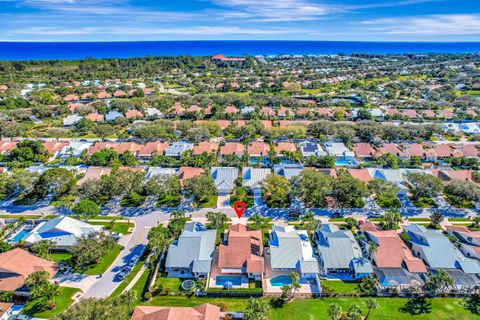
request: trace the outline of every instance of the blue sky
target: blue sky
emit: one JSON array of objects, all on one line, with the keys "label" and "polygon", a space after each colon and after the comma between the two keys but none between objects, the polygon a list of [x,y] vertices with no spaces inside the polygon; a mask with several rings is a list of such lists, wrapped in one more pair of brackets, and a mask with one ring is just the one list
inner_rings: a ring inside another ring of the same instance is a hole
[{"label": "blue sky", "polygon": [[111,0],[0,0],[0,41],[112,41],[153,40],[319,40],[360,41],[480,41],[480,0],[263,0]]}]

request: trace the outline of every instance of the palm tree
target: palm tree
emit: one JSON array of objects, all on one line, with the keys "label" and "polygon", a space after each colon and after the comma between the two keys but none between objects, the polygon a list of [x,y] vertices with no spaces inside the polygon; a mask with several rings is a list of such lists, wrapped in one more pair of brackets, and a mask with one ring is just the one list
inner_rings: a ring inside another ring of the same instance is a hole
[{"label": "palm tree", "polygon": [[132,311],[132,306],[137,300],[137,292],[134,290],[130,290],[125,292],[120,296],[120,297],[122,301],[128,305],[128,310],[130,314]]},{"label": "palm tree", "polygon": [[219,212],[208,212],[206,215],[207,219],[210,224],[210,226],[212,229],[216,229],[223,228],[228,220],[228,218],[226,214]]},{"label": "palm tree", "polygon": [[364,319],[365,320],[367,320],[372,310],[377,309],[380,307],[378,300],[371,297],[368,297],[365,301],[366,305],[368,310],[366,315]]},{"label": "palm tree", "polygon": [[292,298],[294,298],[296,293],[301,287],[300,282],[299,284],[300,276],[297,272],[291,272],[289,275],[291,282]]},{"label": "palm tree", "polygon": [[330,304],[328,310],[328,314],[329,320],[340,320],[342,317],[343,311],[341,306],[335,303],[331,303],[333,304]]}]

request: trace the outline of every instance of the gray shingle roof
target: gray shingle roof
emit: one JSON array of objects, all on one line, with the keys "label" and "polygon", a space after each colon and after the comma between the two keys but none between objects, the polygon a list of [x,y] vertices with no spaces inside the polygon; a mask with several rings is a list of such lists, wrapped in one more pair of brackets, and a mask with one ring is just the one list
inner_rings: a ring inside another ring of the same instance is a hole
[{"label": "gray shingle roof", "polygon": [[248,187],[254,189],[258,189],[261,187],[260,185],[263,180],[270,174],[271,174],[271,169],[261,168],[244,167],[243,170],[243,186]]}]

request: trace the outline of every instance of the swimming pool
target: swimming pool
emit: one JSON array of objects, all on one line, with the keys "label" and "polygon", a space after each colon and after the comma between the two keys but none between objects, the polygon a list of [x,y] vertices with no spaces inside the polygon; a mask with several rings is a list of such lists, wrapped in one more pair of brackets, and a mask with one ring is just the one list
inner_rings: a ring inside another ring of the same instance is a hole
[{"label": "swimming pool", "polygon": [[241,279],[243,278],[240,276],[217,276],[215,282],[216,286],[225,286],[223,285],[227,282],[231,282],[234,286],[240,286],[242,282]]},{"label": "swimming pool", "polygon": [[285,285],[289,285],[291,284],[291,280],[290,277],[285,275],[286,276],[278,276],[269,280],[272,286],[276,287],[280,287]]},{"label": "swimming pool", "polygon": [[10,241],[12,244],[16,244],[23,240],[26,236],[30,233],[31,229],[26,229],[24,228],[16,234],[15,235],[14,237],[10,239]]},{"label": "swimming pool", "polygon": [[354,159],[336,159],[336,165],[339,166],[343,166],[356,165],[359,163]]}]

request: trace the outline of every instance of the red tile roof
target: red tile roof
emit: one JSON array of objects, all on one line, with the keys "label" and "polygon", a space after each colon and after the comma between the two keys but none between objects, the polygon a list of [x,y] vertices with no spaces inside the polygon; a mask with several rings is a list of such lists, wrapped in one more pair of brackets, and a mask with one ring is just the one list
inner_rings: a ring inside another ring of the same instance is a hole
[{"label": "red tile roof", "polygon": [[247,151],[250,156],[268,156],[269,150],[270,152],[270,147],[267,143],[259,141],[254,141],[256,142],[252,142],[248,147]]},{"label": "red tile roof", "polygon": [[293,152],[297,151],[297,149],[294,143],[288,142],[278,142],[275,147],[275,150],[277,154],[281,154],[282,151]]},{"label": "red tile roof", "polygon": [[209,304],[204,304],[194,307],[172,307],[150,306],[137,306],[132,315],[131,320],[220,320],[220,308],[217,306]]},{"label": "red tile roof", "polygon": [[256,230],[252,231],[248,230],[246,226],[242,224],[235,224],[230,227],[228,233],[228,243],[220,245],[219,250],[218,267],[221,269],[239,269],[246,268],[246,273],[262,273],[264,269],[264,259],[262,255],[263,251],[262,234],[262,230]]},{"label": "red tile roof", "polygon": [[125,116],[127,119],[134,118],[143,118],[143,113],[138,110],[134,109],[130,109],[129,111],[128,109],[125,115]]},{"label": "red tile roof", "polygon": [[366,143],[357,143],[359,144],[355,144],[353,148],[356,155],[356,156],[360,158],[365,157],[370,157],[374,156],[375,152],[375,150],[370,144]]},{"label": "red tile roof", "polygon": [[141,157],[147,157],[153,155],[153,154],[162,155],[167,147],[168,147],[168,143],[164,143],[157,141],[153,142],[148,142],[144,145],[141,146],[138,152],[138,156]]},{"label": "red tile roof", "polygon": [[245,148],[243,144],[235,142],[226,142],[225,145],[221,146],[220,149],[220,155],[229,155],[233,154],[241,156],[245,153],[244,152]]},{"label": "red tile roof", "polygon": [[211,153],[211,152],[215,153],[218,151],[219,147],[219,143],[212,142],[206,141],[204,141],[199,143],[193,147],[193,152],[196,156],[205,152],[207,153]]},{"label": "red tile roof", "polygon": [[366,183],[372,180],[372,178],[368,170],[366,169],[347,169],[347,172],[350,173],[351,176],[361,181]]}]

